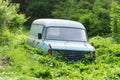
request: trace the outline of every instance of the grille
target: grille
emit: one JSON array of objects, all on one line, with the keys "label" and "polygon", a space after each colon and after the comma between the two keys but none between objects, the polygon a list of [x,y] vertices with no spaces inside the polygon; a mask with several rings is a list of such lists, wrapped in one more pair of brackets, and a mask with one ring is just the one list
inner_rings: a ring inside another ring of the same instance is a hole
[{"label": "grille", "polygon": [[84,58],[86,56],[84,55],[88,53],[89,52],[79,51],[71,51],[63,50],[65,51],[60,51],[63,55],[65,57],[69,60],[79,60]]}]

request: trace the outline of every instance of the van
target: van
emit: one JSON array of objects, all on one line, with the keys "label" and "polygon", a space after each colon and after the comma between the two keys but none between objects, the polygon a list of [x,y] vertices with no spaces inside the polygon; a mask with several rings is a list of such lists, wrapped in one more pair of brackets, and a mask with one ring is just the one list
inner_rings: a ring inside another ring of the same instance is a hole
[{"label": "van", "polygon": [[55,54],[60,53],[64,55],[67,59],[70,59],[77,60],[85,58],[87,54],[87,58],[88,56],[90,60],[91,59],[95,58],[95,50],[94,46],[90,45],[88,42],[88,40],[86,32],[86,28],[80,23],[75,21],[59,19],[36,19],[38,20],[34,20],[31,26],[29,38],[28,36],[28,44],[31,46],[36,48],[40,50],[44,50],[44,54],[54,55]]}]

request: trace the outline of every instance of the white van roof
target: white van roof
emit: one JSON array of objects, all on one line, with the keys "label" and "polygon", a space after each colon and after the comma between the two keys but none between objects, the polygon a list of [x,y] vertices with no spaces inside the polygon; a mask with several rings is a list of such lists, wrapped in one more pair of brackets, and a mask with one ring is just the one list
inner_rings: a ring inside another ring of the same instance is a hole
[{"label": "white van roof", "polygon": [[60,28],[60,26],[65,27],[72,27],[85,29],[85,28],[81,23],[74,21],[69,20],[57,19],[38,19],[34,20],[32,24],[41,24],[46,26],[44,27],[48,27],[53,26],[54,27],[55,25],[55,27],[59,26]]}]

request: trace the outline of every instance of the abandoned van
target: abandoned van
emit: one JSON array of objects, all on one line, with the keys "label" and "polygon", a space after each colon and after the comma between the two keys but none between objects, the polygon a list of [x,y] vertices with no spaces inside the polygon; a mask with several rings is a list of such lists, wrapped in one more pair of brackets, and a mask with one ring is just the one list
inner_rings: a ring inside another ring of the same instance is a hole
[{"label": "abandoned van", "polygon": [[86,55],[90,58],[94,58],[95,56],[95,48],[91,45],[88,43],[88,41],[85,27],[81,24],[81,23],[69,20],[55,19],[36,19],[38,20],[34,20],[31,26],[29,38],[28,36],[28,42],[30,46],[37,48],[40,50],[44,50],[44,53],[51,55],[53,55],[59,53],[63,54],[63,55],[69,59],[74,59],[76,60],[84,58]]}]

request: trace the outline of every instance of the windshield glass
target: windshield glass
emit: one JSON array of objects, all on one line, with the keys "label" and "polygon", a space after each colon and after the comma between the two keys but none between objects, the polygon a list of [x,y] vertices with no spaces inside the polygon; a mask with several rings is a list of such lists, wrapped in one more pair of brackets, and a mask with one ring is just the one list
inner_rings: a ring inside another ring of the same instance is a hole
[{"label": "windshield glass", "polygon": [[84,29],[76,28],[60,27],[55,28],[57,27],[48,27],[46,31],[47,31],[46,34],[46,39],[49,40],[58,40],[71,41],[87,41],[86,33]]}]

